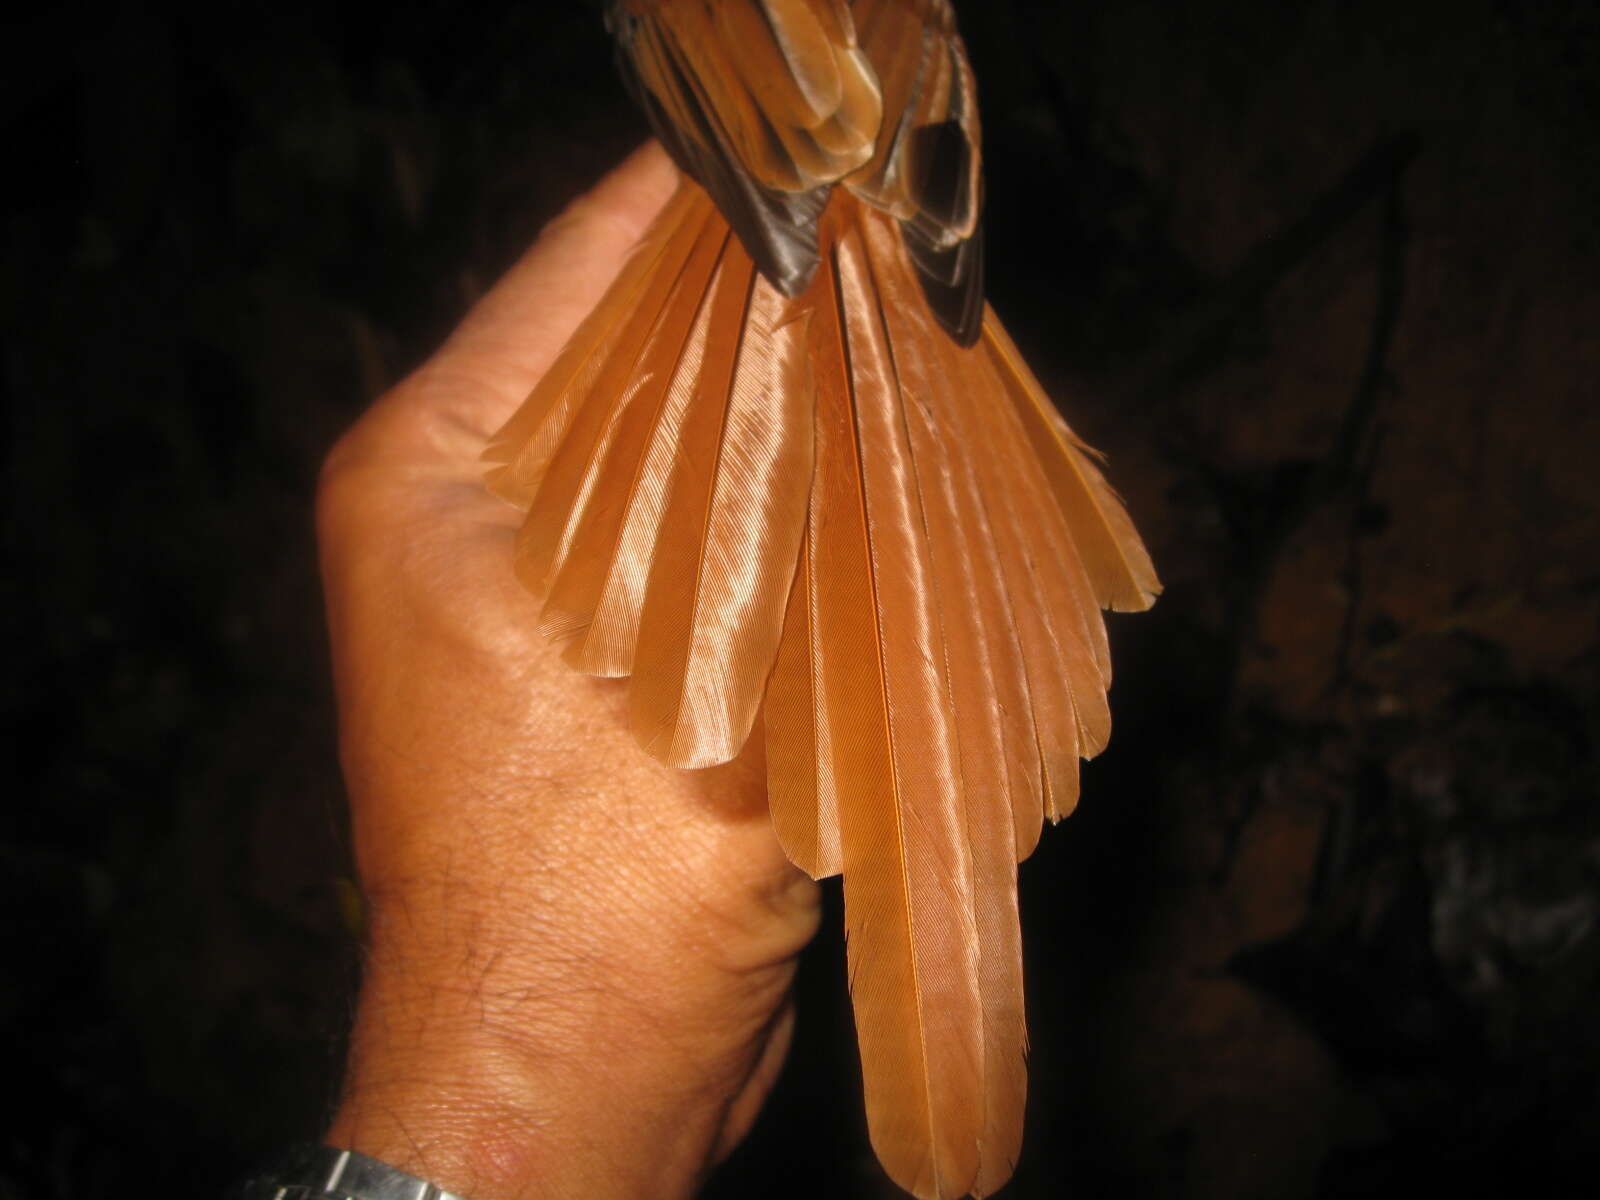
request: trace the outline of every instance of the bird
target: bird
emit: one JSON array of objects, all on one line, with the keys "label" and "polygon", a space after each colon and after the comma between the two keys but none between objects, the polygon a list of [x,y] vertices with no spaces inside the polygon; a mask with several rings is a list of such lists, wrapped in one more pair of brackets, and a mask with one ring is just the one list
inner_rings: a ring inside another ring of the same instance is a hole
[{"label": "bird", "polygon": [[763,738],[771,821],[787,857],[813,878],[842,874],[848,965],[870,1142],[890,1178],[916,1197],[989,1196],[1013,1174],[1022,1139],[1027,1047],[1016,866],[1079,800],[1079,763],[1107,745],[1111,664],[1102,610],[1148,609],[1161,589],[1150,558],[1098,455],[1069,428],[983,297],[983,171],[976,85],[950,0],[605,0],[622,78],[683,177],[606,294],[484,453],[486,486],[524,510],[512,567],[542,602],[540,626],[578,672],[629,679],[629,718],[638,741],[660,761],[687,769],[723,763]]}]

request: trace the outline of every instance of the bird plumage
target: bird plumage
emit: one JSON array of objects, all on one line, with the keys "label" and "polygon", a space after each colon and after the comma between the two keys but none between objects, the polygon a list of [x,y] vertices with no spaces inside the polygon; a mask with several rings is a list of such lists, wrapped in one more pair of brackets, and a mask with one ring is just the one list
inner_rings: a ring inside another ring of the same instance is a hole
[{"label": "bird plumage", "polygon": [[1063,817],[1078,799],[1078,761],[1106,745],[1110,662],[1100,608],[1147,608],[1160,586],[1131,522],[1088,449],[1062,421],[981,296],[981,182],[975,89],[947,0],[611,0],[608,12],[626,75],[686,179],[601,302],[486,453],[489,487],[526,510],[515,567],[544,601],[542,624],[579,671],[631,678],[633,729],[649,752],[675,766],[702,767],[736,756],[758,724],[766,743],[771,817],[786,854],[811,876],[843,873],[850,974],[872,1143],[892,1178],[917,1196],[989,1195],[1011,1175],[1021,1142],[1026,1046],[1015,866],[1035,846],[1043,817]]}]

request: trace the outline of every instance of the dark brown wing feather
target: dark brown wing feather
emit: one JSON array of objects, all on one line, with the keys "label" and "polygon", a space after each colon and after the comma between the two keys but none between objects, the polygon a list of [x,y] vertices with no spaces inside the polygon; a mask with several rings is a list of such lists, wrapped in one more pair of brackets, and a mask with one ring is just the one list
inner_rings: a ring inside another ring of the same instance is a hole
[{"label": "dark brown wing feather", "polygon": [[695,0],[673,3],[609,0],[606,20],[616,39],[621,74],[679,167],[705,187],[747,248],[758,270],[787,296],[795,297],[809,284],[818,264],[817,222],[834,183],[871,160],[880,123],[881,103],[875,78],[854,37],[854,28],[838,0]]},{"label": "dark brown wing feather", "polygon": [[961,346],[975,344],[983,316],[982,171],[976,87],[948,0],[857,0],[849,10],[838,0],[609,0],[608,23],[616,38],[620,72],[676,162],[711,193],[762,273],[791,299],[804,291],[818,264],[818,220],[833,185],[841,180],[868,203],[895,215],[931,311]]},{"label": "dark brown wing feather", "polygon": [[964,347],[975,343],[983,320],[982,192],[981,144],[975,84],[948,0],[857,0],[852,10],[861,48],[877,75],[883,95],[883,116],[873,160],[846,179],[846,185],[871,204],[895,215],[926,297],[938,321]]}]

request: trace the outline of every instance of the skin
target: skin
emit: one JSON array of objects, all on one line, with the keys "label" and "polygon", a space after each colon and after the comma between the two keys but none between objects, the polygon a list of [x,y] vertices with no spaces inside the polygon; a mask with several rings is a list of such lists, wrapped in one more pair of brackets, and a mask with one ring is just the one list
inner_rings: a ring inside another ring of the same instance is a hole
[{"label": "skin", "polygon": [[369,907],[369,939],[343,1096],[326,1137],[471,1198],[687,1196],[747,1132],[781,1065],[793,1026],[789,994],[797,954],[817,926],[817,888],[784,859],[768,820],[758,746],[724,768],[684,773],[651,760],[627,732],[625,683],[576,675],[538,631],[538,601],[513,578],[510,557],[521,514],[484,491],[479,456],[490,435],[515,411],[678,183],[669,159],[653,144],[638,152],[552,223],[426,365],[379,400],[332,450],[321,477],[318,526],[357,864]]}]

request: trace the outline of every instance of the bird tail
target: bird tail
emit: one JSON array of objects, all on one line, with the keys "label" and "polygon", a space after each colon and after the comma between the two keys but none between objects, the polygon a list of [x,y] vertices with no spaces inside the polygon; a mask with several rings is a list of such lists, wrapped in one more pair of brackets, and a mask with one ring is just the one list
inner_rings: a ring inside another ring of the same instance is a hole
[{"label": "bird tail", "polygon": [[634,730],[653,755],[678,766],[703,766],[733,757],[762,717],[774,827],[790,859],[815,878],[843,872],[850,971],[872,1143],[891,1177],[919,1197],[986,1196],[1009,1178],[1021,1144],[1026,1052],[1015,864],[1035,846],[1042,820],[1070,812],[1078,793],[1077,763],[1106,744],[1110,669],[1100,607],[1146,608],[1159,588],[1144,548],[1089,452],[1060,419],[990,311],[975,345],[963,349],[934,322],[894,219],[837,188],[821,220],[821,263],[809,288],[788,300],[762,278],[703,192],[686,181],[601,303],[486,454],[491,489],[529,511],[515,554],[521,578],[544,597],[543,626],[580,671],[631,676]]}]

